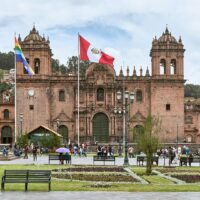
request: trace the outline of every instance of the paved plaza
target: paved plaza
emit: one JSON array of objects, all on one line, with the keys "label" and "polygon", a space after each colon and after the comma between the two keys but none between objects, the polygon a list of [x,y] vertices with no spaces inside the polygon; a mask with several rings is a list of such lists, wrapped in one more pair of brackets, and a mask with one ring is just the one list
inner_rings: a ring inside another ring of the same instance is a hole
[{"label": "paved plaza", "polygon": [[[49,164],[48,155],[37,156],[37,161],[33,161],[33,157],[31,153],[28,158],[29,159],[23,159],[23,157],[20,157],[20,158],[8,161],[0,161],[0,164],[38,164]],[[75,165],[93,165],[93,157],[90,156],[86,157],[76,157],[72,156],[72,164]],[[169,160],[168,158],[164,159],[163,158],[159,158],[159,166],[169,166]],[[116,157],[116,160],[115,165],[122,166],[124,162],[124,158],[122,157]],[[137,165],[136,158],[129,158],[129,164],[132,165]],[[56,161],[52,160],[51,160],[50,164],[59,164],[59,162],[57,159]],[[177,159],[177,162],[172,162],[174,163],[170,165],[172,166],[179,166],[179,162]],[[102,165],[104,164],[103,161],[101,162],[95,162],[95,165]],[[115,163],[111,162],[106,162],[106,165],[112,165]],[[199,164],[197,163],[193,163],[192,166],[199,166]]]},{"label": "paved plaza", "polygon": [[128,192],[3,192],[5,193],[0,193],[0,199],[3,200],[14,200],[12,199],[19,200],[36,200],[34,199],[44,200],[48,199],[49,200],[53,199],[62,200],[66,199],[81,200],[109,200],[114,198],[116,200],[147,200],[151,199],[156,200],[199,200],[200,198],[200,193],[196,192],[155,192],[136,192],[132,193]]},{"label": "paved plaza", "polygon": [[[0,164],[48,164],[49,160],[48,159],[48,155],[44,155],[40,156],[37,157],[37,161],[33,161],[33,157],[31,153],[28,158],[29,159],[23,159],[25,158],[21,157],[18,159],[16,159],[8,161],[0,161]],[[72,156],[72,164],[75,165],[93,165],[93,157],[90,156],[86,157],[78,157]],[[115,165],[122,166],[124,161],[124,158],[122,157],[117,157],[116,160]],[[170,164],[169,163],[169,159],[165,159],[165,164],[163,158],[160,158],[159,161],[159,165],[161,166]],[[136,158],[129,158],[129,164],[132,165],[136,165]],[[59,162],[57,159],[56,161],[52,160],[51,160],[50,164],[59,164]],[[106,165],[112,165],[115,163],[111,162],[106,162]],[[94,164],[99,165],[104,164],[102,160],[102,164],[101,162],[97,162]],[[178,161],[176,164],[172,164],[173,166],[177,166],[179,165]]]}]

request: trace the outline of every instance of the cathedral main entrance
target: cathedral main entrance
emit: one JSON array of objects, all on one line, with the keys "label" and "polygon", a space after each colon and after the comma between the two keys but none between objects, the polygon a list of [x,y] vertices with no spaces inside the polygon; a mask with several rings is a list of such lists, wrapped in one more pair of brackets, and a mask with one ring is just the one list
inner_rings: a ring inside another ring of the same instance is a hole
[{"label": "cathedral main entrance", "polygon": [[93,140],[99,142],[108,142],[109,140],[109,120],[107,116],[103,113],[97,113],[93,118]]}]

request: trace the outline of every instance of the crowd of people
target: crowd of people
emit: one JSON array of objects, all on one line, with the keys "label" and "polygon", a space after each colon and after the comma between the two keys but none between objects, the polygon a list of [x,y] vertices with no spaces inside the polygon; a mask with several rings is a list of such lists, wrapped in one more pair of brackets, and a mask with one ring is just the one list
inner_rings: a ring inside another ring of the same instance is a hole
[{"label": "crowd of people", "polygon": [[104,146],[106,145],[99,145],[97,148],[97,156],[113,156],[114,154],[114,152],[112,147],[109,143],[109,145]]},{"label": "crowd of people", "polygon": [[[198,151],[192,153],[192,152],[188,146],[184,145],[181,147],[182,146],[175,147],[171,146],[163,148],[157,150],[156,154],[153,156],[157,156],[163,158],[169,158],[169,163],[172,164],[176,164],[177,163],[180,156],[186,155],[190,161],[191,162],[192,162],[193,156],[196,155],[200,156],[200,152]],[[42,155],[44,153],[48,153],[48,149],[46,148],[39,147],[38,145],[30,144],[31,145],[26,145],[22,148],[18,145],[14,145],[13,150],[13,154],[18,157],[24,156],[22,157],[27,160],[29,155],[32,154],[34,162],[35,161],[37,161],[37,157],[38,155]],[[74,144],[64,145],[64,147],[69,149],[69,154],[75,157],[87,157],[88,147],[87,143],[82,143],[79,145],[75,143]],[[98,145],[96,146],[96,150],[97,156],[113,156],[117,152],[116,146],[113,146],[110,144],[106,145]],[[144,152],[139,152],[132,145],[128,147],[128,154],[129,158],[133,158],[137,155],[135,154],[140,154],[140,156]],[[4,156],[8,156],[8,152],[12,149],[9,150],[9,147],[5,146],[4,146],[2,150],[3,157]],[[122,156],[123,150],[123,146],[119,144],[118,149],[118,157]]]}]

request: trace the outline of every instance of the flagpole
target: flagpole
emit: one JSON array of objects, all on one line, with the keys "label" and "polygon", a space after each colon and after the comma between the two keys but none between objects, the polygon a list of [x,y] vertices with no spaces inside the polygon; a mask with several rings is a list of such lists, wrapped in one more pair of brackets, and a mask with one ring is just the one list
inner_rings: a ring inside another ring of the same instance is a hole
[{"label": "flagpole", "polygon": [[[17,85],[16,72],[16,55],[14,50],[14,56],[15,70],[15,99],[13,100],[15,100],[14,104],[15,110],[15,129],[14,133],[15,131],[14,140],[15,144],[16,142],[16,138],[17,124],[17,112],[16,114],[17,108],[17,104],[16,99],[17,99],[16,95],[17,93],[16,88],[17,90],[16,83]],[[16,37],[16,32],[14,35],[15,39]]]},{"label": "flagpole", "polygon": [[[125,109],[125,74],[123,74],[123,84],[122,82],[123,86],[123,90],[122,88],[123,92],[123,146],[124,156],[125,154],[125,123],[127,123],[125,120],[125,113],[124,115]],[[122,65],[123,71],[124,72],[125,65],[124,64],[124,60],[123,63],[123,67]]]},{"label": "flagpole", "polygon": [[78,111],[77,118],[78,118],[77,121],[77,130],[78,144],[79,146],[80,140],[79,142],[80,137],[79,130],[80,130],[79,125],[79,121],[80,115],[79,117],[80,107],[79,97],[80,93],[80,82],[79,78],[80,79],[79,75],[80,65],[80,43],[79,32],[78,35],[78,83],[77,83],[78,85],[78,89],[77,94],[78,92],[77,97],[77,110],[78,108],[77,113]]}]

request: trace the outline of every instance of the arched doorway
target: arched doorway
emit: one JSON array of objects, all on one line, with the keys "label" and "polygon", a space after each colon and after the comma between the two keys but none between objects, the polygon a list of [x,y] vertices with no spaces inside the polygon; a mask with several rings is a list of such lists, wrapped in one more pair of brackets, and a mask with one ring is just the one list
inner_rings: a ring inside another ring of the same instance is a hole
[{"label": "arched doorway", "polygon": [[103,142],[108,142],[109,140],[109,120],[107,116],[103,113],[97,113],[93,118],[93,137],[94,141]]},{"label": "arched doorway", "polygon": [[1,143],[4,144],[11,144],[12,142],[12,131],[11,127],[7,126],[5,126],[2,128],[1,135]]},{"label": "arched doorway", "polygon": [[59,134],[63,136],[63,143],[66,144],[68,143],[68,129],[65,125],[61,125],[60,127],[59,125],[58,132]]},{"label": "arched doorway", "polygon": [[138,139],[141,133],[142,134],[144,131],[144,127],[141,125],[136,125],[133,130],[133,142],[137,142]]}]

